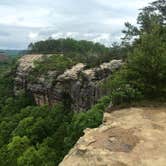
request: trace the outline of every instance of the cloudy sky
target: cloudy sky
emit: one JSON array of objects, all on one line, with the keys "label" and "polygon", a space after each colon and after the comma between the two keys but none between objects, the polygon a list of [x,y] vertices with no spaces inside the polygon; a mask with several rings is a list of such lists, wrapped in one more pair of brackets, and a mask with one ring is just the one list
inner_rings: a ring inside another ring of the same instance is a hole
[{"label": "cloudy sky", "polygon": [[0,48],[7,49],[22,49],[26,48],[29,43],[39,40],[44,40],[51,36],[53,38],[71,37],[77,39],[83,39],[90,40],[96,42],[100,42],[109,45],[114,41],[119,41],[121,35],[121,31],[124,27],[124,22],[128,21],[136,25],[136,18],[139,11],[137,10],[145,6],[153,0],[0,0]]}]

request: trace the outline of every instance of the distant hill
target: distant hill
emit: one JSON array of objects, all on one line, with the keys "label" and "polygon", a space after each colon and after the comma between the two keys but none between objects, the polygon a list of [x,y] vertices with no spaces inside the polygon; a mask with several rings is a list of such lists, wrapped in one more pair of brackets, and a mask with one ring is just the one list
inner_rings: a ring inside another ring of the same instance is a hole
[{"label": "distant hill", "polygon": [[0,49],[0,53],[3,53],[8,56],[18,56],[22,55],[27,51],[23,50],[6,50]]},{"label": "distant hill", "polygon": [[9,57],[5,54],[7,53],[1,52],[0,53],[0,63],[8,61]]}]

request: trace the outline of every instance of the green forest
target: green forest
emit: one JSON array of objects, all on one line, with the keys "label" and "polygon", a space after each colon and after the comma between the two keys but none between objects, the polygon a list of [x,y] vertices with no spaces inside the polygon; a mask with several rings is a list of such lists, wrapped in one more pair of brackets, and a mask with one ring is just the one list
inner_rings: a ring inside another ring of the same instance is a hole
[{"label": "green forest", "polygon": [[[30,94],[24,92],[15,97],[13,90],[14,88],[14,81],[15,71],[17,64],[17,59],[13,59],[4,64],[0,64],[0,166],[56,166],[64,157],[77,141],[83,134],[83,130],[87,128],[94,128],[98,126],[102,123],[103,113],[110,104],[114,106],[128,105],[133,103],[147,100],[152,101],[158,101],[162,102],[166,100],[166,2],[163,0],[159,0],[152,3],[148,6],[142,9],[139,14],[137,20],[139,26],[134,26],[129,23],[125,23],[124,36],[120,44],[114,43],[112,47],[108,48],[100,44],[87,41],[79,41],[72,39],[57,39],[59,40],[50,39],[33,43],[28,46],[28,53],[57,54],[38,64],[36,73],[45,71],[56,68],[61,72],[79,62],[85,63],[91,67],[96,66],[103,62],[107,62],[113,59],[124,59],[124,65],[121,69],[109,77],[101,86],[108,89],[109,94],[101,99],[90,109],[85,112],[75,113],[62,102],[51,107],[47,105],[43,106],[36,106]],[[60,56],[61,53],[65,56]]]}]

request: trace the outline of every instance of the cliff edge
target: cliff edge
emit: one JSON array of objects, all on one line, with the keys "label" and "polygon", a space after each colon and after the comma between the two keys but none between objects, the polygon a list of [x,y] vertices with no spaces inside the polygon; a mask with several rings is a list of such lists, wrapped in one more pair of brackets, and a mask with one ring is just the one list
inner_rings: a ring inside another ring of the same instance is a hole
[{"label": "cliff edge", "polygon": [[73,149],[71,149],[69,153],[60,164],[59,166],[165,166],[166,160],[166,107],[144,107],[142,108],[134,108],[124,109],[110,113],[105,113],[104,115],[103,124],[99,128],[91,129],[87,129],[84,131],[85,135],[79,139]]},{"label": "cliff edge", "polygon": [[[39,74],[34,76],[32,80],[28,78],[33,76],[31,72],[36,68],[34,62],[41,61],[45,61],[47,57],[56,56],[54,55],[30,54],[32,55],[26,55],[20,58],[18,62],[18,66],[16,70],[16,75],[14,83],[16,88],[14,88],[15,94],[19,94],[20,91],[29,91],[32,95],[37,105],[43,105],[45,104],[52,105],[65,100],[69,100],[71,104],[71,109],[77,112],[81,111],[85,111],[97,102],[102,96],[106,95],[106,92],[99,85],[110,75],[121,67],[123,63],[122,60],[113,60],[109,62],[105,63],[93,68],[87,68],[86,64],[80,63],[76,64],[70,68],[65,69],[64,72],[60,73],[56,70],[49,70],[44,73]],[[48,63],[44,65],[50,65]],[[64,55],[59,55],[62,56]]]}]

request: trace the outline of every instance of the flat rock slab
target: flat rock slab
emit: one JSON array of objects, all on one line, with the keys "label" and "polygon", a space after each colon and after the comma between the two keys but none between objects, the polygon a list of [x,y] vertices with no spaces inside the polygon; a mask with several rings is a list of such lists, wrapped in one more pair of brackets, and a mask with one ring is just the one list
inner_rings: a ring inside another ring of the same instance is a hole
[{"label": "flat rock slab", "polygon": [[99,128],[91,129],[86,129],[84,136],[80,138],[74,147],[64,159],[60,164],[60,166],[166,166],[166,107],[145,107],[141,108],[132,108],[124,109],[110,113],[105,113],[104,115],[103,124]]}]

